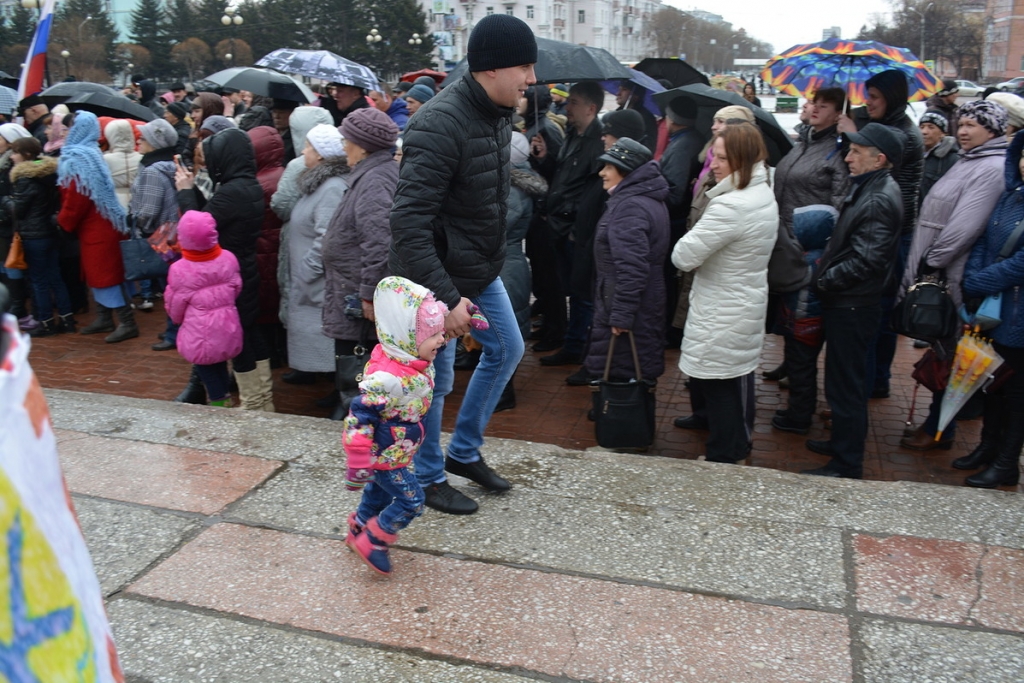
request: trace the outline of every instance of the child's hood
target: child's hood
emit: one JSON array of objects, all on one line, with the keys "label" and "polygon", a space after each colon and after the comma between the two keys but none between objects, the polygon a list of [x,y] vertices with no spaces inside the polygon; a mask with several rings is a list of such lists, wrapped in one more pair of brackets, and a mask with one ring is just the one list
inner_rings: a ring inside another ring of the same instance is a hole
[{"label": "child's hood", "polygon": [[218,244],[218,238],[216,221],[211,214],[205,212],[190,210],[183,214],[178,224],[178,239],[182,248],[189,251],[198,252],[207,251]]},{"label": "child's hood", "polygon": [[[417,327],[417,315],[422,304],[427,300],[434,301],[429,289],[404,278],[392,276],[383,279],[378,283],[374,295],[374,310],[378,340],[388,355],[397,360],[407,363],[418,360]],[[445,314],[447,312],[443,305],[438,303]]]}]

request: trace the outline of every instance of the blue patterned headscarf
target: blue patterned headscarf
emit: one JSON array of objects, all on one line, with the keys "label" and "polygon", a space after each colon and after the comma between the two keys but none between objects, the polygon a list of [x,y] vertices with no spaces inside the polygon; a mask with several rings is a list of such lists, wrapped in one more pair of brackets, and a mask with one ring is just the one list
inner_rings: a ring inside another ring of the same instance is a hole
[{"label": "blue patterned headscarf", "polygon": [[100,127],[97,117],[92,112],[80,111],[77,112],[62,149],[58,164],[58,184],[62,187],[67,187],[74,181],[78,192],[87,197],[93,202],[101,216],[110,221],[118,232],[126,235],[130,232],[126,222],[126,214],[116,196],[111,173],[99,150]]}]

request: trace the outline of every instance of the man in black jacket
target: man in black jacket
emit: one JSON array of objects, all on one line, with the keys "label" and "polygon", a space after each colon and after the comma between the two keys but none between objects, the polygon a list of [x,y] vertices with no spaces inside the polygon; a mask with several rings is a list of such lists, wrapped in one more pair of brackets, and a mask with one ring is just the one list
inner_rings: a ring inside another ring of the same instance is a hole
[{"label": "man in black jacket", "polygon": [[19,114],[23,117],[24,125],[28,132],[39,141],[41,145],[44,145],[49,141],[46,133],[46,124],[44,117],[49,113],[49,109],[38,94],[34,94],[26,97],[19,102]]},{"label": "man in black jacket", "polygon": [[537,59],[537,44],[527,23],[506,14],[493,14],[479,21],[470,36],[467,50],[468,74],[425,103],[409,121],[403,139],[403,159],[391,217],[390,271],[430,289],[450,309],[445,324],[449,340],[470,331],[470,304],[476,304],[489,322],[489,329],[472,331],[484,349],[479,363],[471,376],[445,458],[439,442],[444,398],[453,389],[455,345],[451,340],[434,360],[435,378],[433,401],[424,420],[424,440],[415,457],[416,476],[425,489],[427,506],[452,514],[471,514],[477,510],[477,503],[449,485],[445,471],[470,479],[490,491],[503,492],[511,487],[482,460],[483,432],[504,389],[524,353],[523,340],[509,298],[499,276],[505,257],[507,199],[510,187],[511,116],[527,88],[536,81],[533,66]]},{"label": "man in black jacket", "polygon": [[890,127],[871,122],[858,132],[847,134],[849,150],[846,156],[851,175],[851,188],[831,237],[821,258],[816,284],[821,302],[826,345],[825,392],[833,417],[830,441],[807,440],[807,449],[832,458],[826,465],[802,473],[832,477],[861,478],[864,446],[868,425],[868,387],[864,380],[869,348],[874,339],[881,313],[880,301],[894,277],[893,267],[901,229],[903,205],[899,187],[891,174],[891,159],[900,157],[904,145],[899,132]]}]

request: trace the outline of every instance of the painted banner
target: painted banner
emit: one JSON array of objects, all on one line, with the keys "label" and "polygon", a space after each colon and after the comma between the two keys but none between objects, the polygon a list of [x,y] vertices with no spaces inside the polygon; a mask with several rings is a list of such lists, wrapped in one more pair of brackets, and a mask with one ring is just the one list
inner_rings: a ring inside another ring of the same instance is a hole
[{"label": "painted banner", "polygon": [[19,332],[17,319],[7,313],[0,322],[0,544],[0,588],[8,594],[0,596],[0,678],[13,682],[43,681],[56,682],[124,683],[104,606],[102,593],[61,471],[50,414],[40,386],[28,362],[30,339]]}]

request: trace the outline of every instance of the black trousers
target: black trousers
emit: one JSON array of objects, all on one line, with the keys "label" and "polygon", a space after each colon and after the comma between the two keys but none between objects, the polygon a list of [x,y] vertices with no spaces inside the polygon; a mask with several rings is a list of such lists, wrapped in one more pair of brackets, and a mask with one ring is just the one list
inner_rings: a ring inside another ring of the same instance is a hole
[{"label": "black trousers", "polygon": [[788,335],[784,338],[784,361],[789,381],[788,412],[791,420],[802,425],[810,425],[817,405],[817,370],[818,358],[822,348],[822,344],[809,345]]},{"label": "black trousers", "polygon": [[881,312],[880,305],[861,307],[827,308],[822,311],[827,349],[825,367],[825,394],[832,411],[832,427],[830,445],[835,453],[831,465],[851,476],[862,476],[864,449],[868,427],[868,383],[864,381],[868,367],[868,354],[877,334]]},{"label": "black trousers", "polygon": [[754,373],[743,376],[726,379],[690,379],[691,402],[695,415],[703,413],[708,420],[709,437],[706,443],[706,457],[707,461],[733,463],[745,459],[751,450],[755,407],[754,396]]}]

